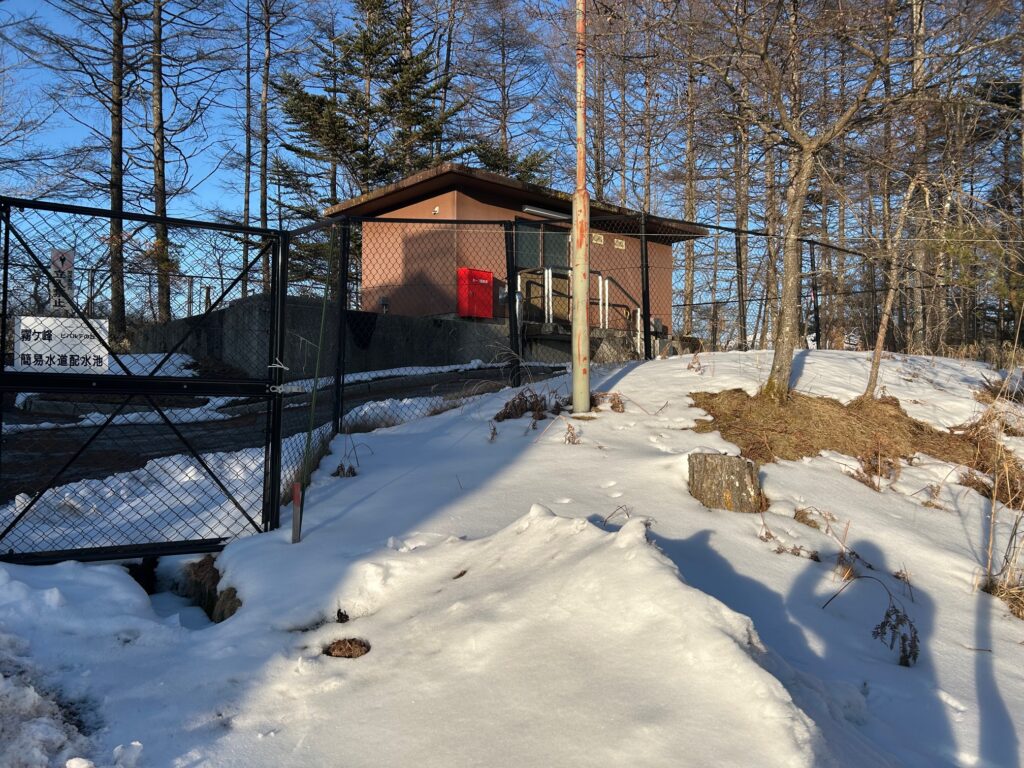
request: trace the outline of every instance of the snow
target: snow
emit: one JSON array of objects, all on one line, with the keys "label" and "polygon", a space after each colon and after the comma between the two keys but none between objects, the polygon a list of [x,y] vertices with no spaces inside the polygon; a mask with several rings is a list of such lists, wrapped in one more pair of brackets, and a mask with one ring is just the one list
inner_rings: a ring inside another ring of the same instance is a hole
[{"label": "snow", "polygon": [[[446,402],[440,397],[392,399],[363,404],[351,418],[353,428],[374,428],[378,426],[393,426],[404,422],[413,414],[421,415],[442,406]],[[164,416],[173,424],[206,422],[231,419],[235,415],[218,410],[232,403],[235,397],[212,397],[205,404],[191,408],[163,409],[162,413],[153,410],[119,414],[110,421],[111,425],[164,423]],[[407,367],[348,373],[344,376],[346,384],[367,382],[390,378],[469,371],[498,367],[476,359],[465,364],[427,367]],[[90,412],[80,416],[77,422],[48,422],[2,425],[3,434],[27,431],[103,425],[110,415],[102,412]],[[160,375],[175,376],[192,376],[196,374],[195,363],[189,355],[175,353],[160,371]],[[147,375],[162,358],[162,354],[135,354],[120,356],[134,375]],[[290,382],[285,385],[290,393],[311,393],[315,383],[317,389],[332,387],[336,378],[332,375],[316,379],[310,378]],[[32,394],[22,392],[16,396],[15,407],[20,409]],[[565,367],[561,365],[530,364],[554,368]],[[116,365],[110,373],[125,373]]]},{"label": "snow", "polygon": [[[5,545],[21,552],[56,551],[73,548],[106,545],[109,541],[132,542],[198,540],[245,535],[255,530],[213,479],[215,475],[247,510],[259,510],[262,498],[264,447],[256,447],[233,452],[208,453],[201,455],[213,476],[190,454],[183,453],[151,460],[139,469],[98,479],[86,479],[51,488],[42,495],[24,520],[8,534]],[[282,441],[282,487],[287,488],[300,467],[307,436],[303,432]],[[0,529],[4,528],[31,501],[31,495],[23,493],[0,507]],[[325,431],[320,427],[315,440]]]},{"label": "snow", "polygon": [[13,636],[0,632],[0,756],[0,764],[12,768],[44,768],[50,764],[52,758],[59,762],[70,758],[75,752],[85,748],[88,744],[74,725],[69,722],[55,701],[35,687],[31,662],[25,658],[25,645]]},{"label": "snow", "polygon": [[[771,354],[730,352],[633,364],[594,373],[593,389],[622,393],[626,412],[600,411],[589,420],[524,418],[490,425],[511,390],[474,398],[457,409],[366,434],[337,438],[308,491],[302,543],[291,545],[288,507],[280,531],[233,541],[218,558],[223,584],[235,586],[244,606],[230,619],[214,626],[167,593],[149,599],[120,566],[69,564],[32,568],[0,564],[0,623],[35,669],[31,684],[81,705],[96,726],[69,751],[46,747],[53,765],[73,756],[100,766],[304,766],[308,765],[667,766],[747,765],[870,766],[1020,766],[1024,711],[1023,625],[1000,602],[976,589],[984,558],[990,504],[974,491],[955,484],[959,468],[921,455],[877,493],[849,476],[856,462],[836,453],[764,466],[760,477],[772,505],[764,517],[707,510],[687,494],[687,453],[737,450],[716,433],[698,434],[690,428],[704,417],[687,393],[739,387],[754,392],[770,368]],[[980,414],[974,392],[996,373],[978,362],[896,356],[884,360],[880,385],[916,417],[948,429]],[[867,354],[815,351],[798,355],[794,381],[799,391],[850,400],[866,382]],[[870,635],[886,609],[890,592],[914,620],[923,646],[916,666],[900,667],[894,651]],[[844,584],[832,571],[842,542],[857,552],[862,575],[823,608]],[[367,640],[372,650],[359,659],[326,658],[320,648],[345,636]],[[1004,510],[995,523],[1000,554],[1013,522]],[[797,509],[810,510],[822,526],[816,530],[793,520]],[[182,563],[166,558],[159,571],[165,587]],[[330,477],[340,460],[358,466],[356,477]],[[565,376],[538,387],[565,394]],[[577,446],[564,441],[570,422],[581,439]],[[777,549],[815,551],[821,562]],[[351,619],[335,624],[339,608]]]}]

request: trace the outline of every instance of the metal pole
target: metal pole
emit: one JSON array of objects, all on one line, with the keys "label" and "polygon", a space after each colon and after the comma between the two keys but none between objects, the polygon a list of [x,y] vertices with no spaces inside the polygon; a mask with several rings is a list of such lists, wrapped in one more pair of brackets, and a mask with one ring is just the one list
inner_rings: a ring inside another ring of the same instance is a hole
[{"label": "metal pole", "polygon": [[95,268],[88,269],[86,307],[85,311],[87,316],[91,318],[94,314],[93,307],[95,288]]},{"label": "metal pole", "polygon": [[589,356],[590,346],[589,313],[589,200],[586,185],[586,0],[576,0],[576,183],[573,198],[572,321],[572,341],[573,347],[572,380],[573,412],[578,413],[590,412],[590,385]]},{"label": "metal pole", "polygon": [[510,223],[503,224],[505,238],[506,258],[506,289],[507,310],[509,329],[509,345],[513,355],[510,381],[511,385],[517,387],[521,385],[521,363],[522,355],[517,297],[519,292],[518,271],[516,261],[514,224]]},{"label": "metal pole", "polygon": [[649,360],[653,359],[652,351],[649,264],[648,245],[646,233],[646,211],[642,211],[640,215],[640,230],[642,294],[643,350],[644,359]]},{"label": "metal pole", "polygon": [[[10,223],[10,207],[3,203],[0,218],[3,228],[2,249],[3,247],[2,279],[0,305],[0,379],[2,379],[6,368],[7,351],[9,269],[10,253],[9,233]],[[0,434],[2,434],[3,426],[3,405],[0,401]],[[12,337],[12,363],[17,350],[17,343]],[[3,461],[3,452],[0,448],[0,471],[4,470]],[[0,390],[0,398],[6,396],[7,390]],[[14,334],[20,333],[20,329],[15,329]]]},{"label": "metal pole", "polygon": [[344,390],[345,360],[347,344],[348,279],[351,234],[348,219],[346,218],[332,230],[332,241],[336,237],[335,233],[339,227],[341,231],[341,256],[339,260],[338,294],[339,318],[334,393],[334,431],[336,435],[342,432],[344,412]]},{"label": "metal pole", "polygon": [[269,345],[270,349],[269,379],[272,386],[270,398],[270,429],[268,457],[265,465],[266,469],[263,518],[264,530],[274,530],[280,526],[282,447],[283,395],[281,390],[284,379],[283,363],[285,330],[285,308],[287,296],[287,264],[289,245],[289,233],[280,231],[271,266],[271,301],[272,307]]}]

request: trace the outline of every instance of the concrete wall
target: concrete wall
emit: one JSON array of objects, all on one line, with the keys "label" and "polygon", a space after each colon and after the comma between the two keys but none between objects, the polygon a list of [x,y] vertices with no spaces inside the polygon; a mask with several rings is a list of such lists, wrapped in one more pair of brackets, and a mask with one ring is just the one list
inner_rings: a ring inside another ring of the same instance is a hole
[{"label": "concrete wall", "polygon": [[268,296],[260,294],[232,302],[228,308],[200,316],[178,320],[162,325],[147,326],[136,333],[130,341],[132,352],[167,352],[183,337],[185,342],[177,350],[209,365],[224,367],[254,377],[265,377],[269,353],[269,331],[271,319],[271,304]]},{"label": "concrete wall", "polygon": [[[413,317],[350,310],[347,314],[346,370],[352,372],[402,367],[456,365],[476,359],[492,362],[505,358],[508,351],[507,321],[476,321],[447,318]],[[166,352],[189,331],[193,331],[179,350],[201,361],[207,369],[228,368],[254,378],[264,378],[267,372],[271,312],[269,296],[258,295],[234,302],[228,307],[205,315],[148,328],[132,341],[132,353]],[[289,297],[286,310],[286,329],[283,362],[288,368],[287,379],[312,378],[315,374],[323,302],[315,298]],[[336,362],[339,323],[337,307],[329,303],[325,319],[325,338],[320,357],[320,376],[333,374]]]},{"label": "concrete wall", "polygon": [[[507,320],[478,321],[436,317],[414,317],[349,310],[346,327],[346,372],[354,372],[418,366],[428,367],[463,364],[478,359],[488,364],[507,361],[509,353]],[[266,377],[271,314],[269,297],[257,294],[208,315],[175,321],[166,325],[151,327],[132,341],[132,353],[166,352],[190,330],[194,330],[179,350],[198,359],[206,370],[240,373],[253,378]],[[323,307],[321,299],[290,296],[287,306],[283,363],[287,366],[287,380],[310,378],[316,375],[317,351]],[[613,330],[593,329],[591,358],[595,363],[616,362],[636,358],[634,335]],[[524,358],[546,362],[568,362],[570,358],[569,336],[559,337],[533,338],[525,343]],[[337,307],[329,303],[325,318],[325,338],[320,357],[320,376],[333,375],[336,363],[339,321]]]}]

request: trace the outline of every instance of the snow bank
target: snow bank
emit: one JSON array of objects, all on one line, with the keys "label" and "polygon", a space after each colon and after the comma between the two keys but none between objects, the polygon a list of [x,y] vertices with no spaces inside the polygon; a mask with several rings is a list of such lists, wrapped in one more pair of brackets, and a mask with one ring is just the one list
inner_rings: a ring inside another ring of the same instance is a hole
[{"label": "snow bank", "polygon": [[0,632],[0,764],[8,768],[46,768],[52,764],[62,765],[89,746],[75,726],[69,723],[56,703],[47,694],[36,689],[31,663],[24,655],[26,647],[13,636]]},{"label": "snow bank", "polygon": [[[115,735],[97,751],[112,755],[112,743],[138,738],[151,765],[302,766],[311,764],[453,766],[605,765],[694,766],[747,764],[752,754],[762,766],[829,765],[832,761],[816,727],[761,662],[767,655],[750,621],[680,581],[675,565],[646,541],[646,522],[635,518],[614,534],[534,505],[530,513],[495,534],[476,541],[453,539],[347,561],[305,557],[300,546],[289,550],[305,562],[298,570],[333,572],[337,585],[332,592],[305,595],[312,610],[332,619],[340,606],[351,620],[307,629],[278,627],[277,601],[288,598],[299,574],[246,571],[246,591],[253,596],[232,620],[191,634],[155,615],[140,589],[117,567],[68,564],[46,569],[0,566],[0,620],[26,634],[50,663],[90,667]],[[358,637],[370,642],[371,652],[356,661],[322,656],[321,647],[339,637]],[[196,658],[219,647],[215,665]],[[223,728],[206,725],[220,717]]]},{"label": "snow bank", "polygon": [[[857,462],[834,453],[762,466],[761,479],[772,505],[763,517],[709,511],[688,495],[687,455],[694,451],[737,451],[718,434],[691,430],[707,414],[693,406],[690,393],[737,387],[755,391],[769,371],[771,354],[751,352],[692,356],[594,371],[593,389],[621,392],[626,412],[603,410],[584,420],[492,421],[511,393],[486,394],[453,411],[366,434],[338,437],[308,491],[302,543],[291,545],[287,506],[281,531],[234,541],[217,560],[226,584],[236,587],[244,607],[222,625],[194,622],[161,604],[160,616],[122,570],[112,566],[0,567],[0,625],[25,640],[50,689],[93,701],[105,727],[91,736],[96,765],[107,766],[119,745],[144,744],[140,766],[457,765],[517,766],[700,765],[979,766],[1018,767],[1024,726],[1024,657],[1019,620],[976,587],[991,523],[988,501],[956,482],[957,468],[920,456],[877,493],[848,475]],[[882,384],[911,414],[946,427],[968,420],[979,407],[972,395],[992,371],[979,363],[893,356],[882,361]],[[800,391],[851,399],[866,382],[867,355],[816,351],[798,355],[793,382]],[[921,633],[921,659],[908,670],[871,633],[887,605],[886,590],[902,603]],[[843,583],[833,574],[839,539],[858,552],[865,576],[822,609]],[[345,636],[365,639],[372,651],[357,660],[325,658],[320,647]],[[996,519],[997,547],[1011,534],[1012,517]],[[340,460],[359,468],[355,477],[330,477]],[[565,377],[542,382],[547,391],[566,391]],[[812,529],[793,518],[799,508],[821,525]],[[580,441],[570,446],[563,438],[571,422]],[[642,516],[658,549],[644,543]],[[333,623],[340,607],[352,620]]]}]

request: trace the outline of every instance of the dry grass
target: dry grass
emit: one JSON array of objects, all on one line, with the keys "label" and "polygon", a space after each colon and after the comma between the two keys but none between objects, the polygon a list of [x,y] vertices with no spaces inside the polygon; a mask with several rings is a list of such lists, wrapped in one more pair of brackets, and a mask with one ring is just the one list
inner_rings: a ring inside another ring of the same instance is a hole
[{"label": "dry grass", "polygon": [[809,527],[820,530],[820,526],[813,514],[808,508],[800,508],[795,511],[794,518],[797,522]]},{"label": "dry grass", "polygon": [[1014,584],[998,578],[991,578],[981,586],[982,590],[1004,601],[1013,615],[1024,620],[1024,584]]},{"label": "dry grass", "polygon": [[362,656],[369,652],[371,647],[369,643],[359,638],[344,638],[332,642],[323,648],[324,655],[337,658],[357,658]]},{"label": "dry grass", "polygon": [[508,419],[517,419],[528,413],[532,414],[533,420],[540,421],[547,417],[545,413],[548,407],[548,397],[537,393],[527,387],[511,398],[493,418],[494,422],[501,422]]},{"label": "dry grass", "polygon": [[[794,460],[828,450],[859,458],[863,468],[864,481],[877,490],[879,477],[891,479],[899,475],[899,462],[919,452],[951,463],[963,465],[983,476],[1000,478],[994,491],[1001,502],[1017,509],[1024,500],[1024,467],[1004,449],[997,439],[998,421],[991,415],[968,427],[950,432],[940,431],[907,416],[895,398],[885,397],[875,400],[858,399],[845,406],[837,401],[793,393],[787,403],[779,404],[766,397],[752,397],[739,389],[715,393],[696,393],[692,395],[696,405],[711,414],[713,421],[697,423],[697,432],[720,431],[724,439],[739,445],[743,455],[761,464],[780,459]],[[985,496],[991,496],[993,489],[985,483]]]}]

